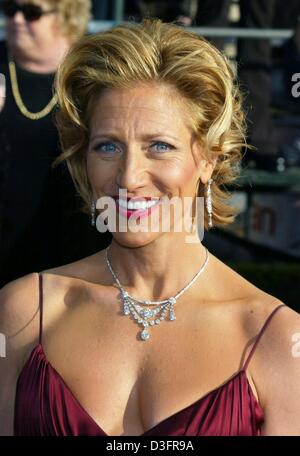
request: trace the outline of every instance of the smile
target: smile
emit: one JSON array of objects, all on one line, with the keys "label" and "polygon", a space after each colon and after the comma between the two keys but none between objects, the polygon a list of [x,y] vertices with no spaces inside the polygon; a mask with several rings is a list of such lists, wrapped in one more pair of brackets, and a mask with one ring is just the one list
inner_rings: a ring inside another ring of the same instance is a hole
[{"label": "smile", "polygon": [[160,205],[162,201],[159,197],[158,199],[146,201],[134,201],[123,199],[116,199],[116,203],[120,214],[128,218],[133,214],[140,217],[144,217],[150,215],[152,211]]},{"label": "smile", "polygon": [[122,208],[132,210],[143,210],[148,209],[153,206],[159,203],[160,199],[153,200],[147,201],[133,201],[131,200],[127,201],[124,199],[117,199],[117,202]]}]

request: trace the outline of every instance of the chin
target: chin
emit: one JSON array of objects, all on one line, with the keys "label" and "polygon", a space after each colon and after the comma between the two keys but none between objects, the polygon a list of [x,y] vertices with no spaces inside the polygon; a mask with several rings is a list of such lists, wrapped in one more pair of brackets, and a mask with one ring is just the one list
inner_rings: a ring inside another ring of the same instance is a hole
[{"label": "chin", "polygon": [[134,248],[143,247],[152,243],[156,241],[161,235],[160,233],[150,233],[152,232],[147,233],[139,232],[135,233],[125,232],[124,233],[120,232],[114,232],[112,234],[114,242],[115,242],[121,246],[129,248]]}]

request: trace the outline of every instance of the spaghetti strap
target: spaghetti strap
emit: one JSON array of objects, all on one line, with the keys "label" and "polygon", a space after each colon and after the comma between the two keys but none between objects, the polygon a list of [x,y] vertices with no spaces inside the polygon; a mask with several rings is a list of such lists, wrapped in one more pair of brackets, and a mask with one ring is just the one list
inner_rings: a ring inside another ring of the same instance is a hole
[{"label": "spaghetti strap", "polygon": [[43,315],[43,282],[42,275],[43,274],[39,273],[39,302],[40,318],[39,337],[39,344],[43,343],[42,342],[42,333]]},{"label": "spaghetti strap", "polygon": [[241,370],[247,371],[246,370],[251,359],[257,346],[260,339],[268,325],[274,315],[280,307],[286,306],[285,304],[281,304],[274,309],[273,310],[266,320],[261,329],[256,337],[255,343],[253,345],[249,355],[248,356]]}]

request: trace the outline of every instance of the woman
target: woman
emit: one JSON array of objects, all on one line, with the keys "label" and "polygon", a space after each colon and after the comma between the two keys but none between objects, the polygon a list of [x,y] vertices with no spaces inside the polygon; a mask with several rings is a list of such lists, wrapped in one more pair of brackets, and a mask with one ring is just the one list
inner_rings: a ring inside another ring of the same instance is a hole
[{"label": "woman", "polygon": [[[0,43],[0,72],[6,83],[6,98],[0,117],[0,153],[1,157],[0,186],[1,190],[0,213],[0,287],[16,278],[37,270],[44,269],[80,258],[98,250],[99,244],[92,251],[93,240],[88,242],[83,239],[92,237],[93,233],[80,213],[71,179],[62,166],[53,173],[51,163],[60,153],[57,131],[53,121],[56,98],[52,88],[55,72],[60,62],[72,44],[85,33],[90,15],[90,0],[35,0],[35,2],[7,0],[1,3],[2,10],[6,18],[6,42]],[[80,231],[83,240],[81,244],[77,240]],[[77,230],[81,224],[81,231]]]},{"label": "woman", "polygon": [[[71,49],[58,71],[56,84],[60,109],[58,123],[64,152],[59,160],[66,160],[78,189],[99,230],[104,227],[101,218],[113,229],[113,209],[100,208],[101,198],[117,201],[117,222],[109,248],[81,260],[38,273],[30,274],[6,285],[1,291],[0,331],[7,337],[7,357],[1,360],[0,381],[1,427],[1,432],[16,435],[154,435],[297,435],[300,430],[300,364],[296,345],[300,327],[299,315],[277,299],[252,285],[206,250],[199,239],[190,243],[192,227],[188,222],[182,230],[173,229],[186,213],[164,210],[172,197],[178,202],[204,196],[207,210],[204,214],[204,228],[229,223],[234,217],[226,199],[228,195],[220,186],[234,179],[240,158],[240,148],[244,143],[244,122],[239,91],[227,61],[211,44],[184,29],[157,21],[145,21],[140,25],[126,25],[83,39]],[[124,220],[127,228],[154,220],[154,230],[119,229]],[[170,230],[163,228],[166,216],[170,216]],[[99,210],[96,222],[95,204]],[[126,190],[128,200],[122,196]]]}]

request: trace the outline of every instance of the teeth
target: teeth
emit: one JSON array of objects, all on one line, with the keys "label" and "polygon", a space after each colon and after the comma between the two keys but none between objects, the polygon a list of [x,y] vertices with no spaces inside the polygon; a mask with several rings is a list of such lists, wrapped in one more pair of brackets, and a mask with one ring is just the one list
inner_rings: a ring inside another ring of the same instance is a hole
[{"label": "teeth", "polygon": [[118,204],[122,207],[126,209],[137,210],[144,210],[149,208],[153,206],[159,202],[159,199],[154,201],[155,200],[147,201],[139,201],[135,202],[122,200],[118,199]]}]

